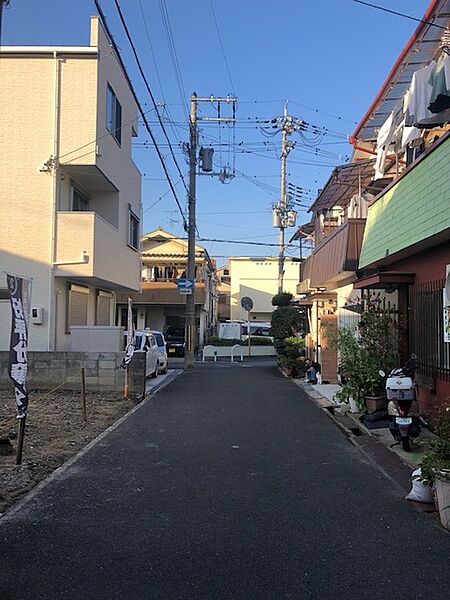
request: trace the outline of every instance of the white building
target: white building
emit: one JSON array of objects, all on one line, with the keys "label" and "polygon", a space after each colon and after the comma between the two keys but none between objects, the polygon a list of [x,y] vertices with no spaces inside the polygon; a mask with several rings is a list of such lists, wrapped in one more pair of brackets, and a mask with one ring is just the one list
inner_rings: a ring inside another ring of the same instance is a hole
[{"label": "white building", "polygon": [[[231,280],[231,291],[230,308],[231,320],[247,320],[247,313],[241,306],[241,298],[250,297],[253,301],[254,307],[251,313],[252,320],[261,321],[270,321],[272,312],[276,309],[271,302],[273,297],[278,292],[278,257],[229,257],[229,272]],[[293,262],[291,258],[286,258],[284,265],[284,291],[296,294],[296,289],[299,279],[299,262]]]}]

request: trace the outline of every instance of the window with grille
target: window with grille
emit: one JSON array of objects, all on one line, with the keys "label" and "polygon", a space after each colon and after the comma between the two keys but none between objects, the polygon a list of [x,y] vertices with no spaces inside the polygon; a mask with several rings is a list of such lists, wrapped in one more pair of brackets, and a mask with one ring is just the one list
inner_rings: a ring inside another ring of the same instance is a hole
[{"label": "window with grille", "polygon": [[122,108],[112,87],[108,83],[107,88],[107,101],[106,122],[106,126],[108,130],[120,145],[121,143],[122,115]]},{"label": "window with grille", "polygon": [[113,297],[111,293],[98,290],[97,294],[96,311],[96,325],[105,325],[107,326],[111,325],[111,312]]},{"label": "window with grille", "polygon": [[67,326],[67,331],[69,331],[71,326],[82,326],[87,325],[89,293],[89,288],[77,285],[70,284],[68,294]]}]

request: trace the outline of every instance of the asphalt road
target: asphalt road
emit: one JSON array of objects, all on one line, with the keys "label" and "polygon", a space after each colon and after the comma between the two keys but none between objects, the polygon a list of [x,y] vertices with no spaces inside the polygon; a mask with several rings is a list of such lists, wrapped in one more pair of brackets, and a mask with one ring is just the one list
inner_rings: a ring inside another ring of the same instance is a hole
[{"label": "asphalt road", "polygon": [[160,391],[48,485],[17,513],[0,520],[0,599],[5,600],[129,600],[279,600],[284,599],[357,600],[448,600],[450,596],[450,535],[441,529],[434,515],[420,513],[403,500],[397,487],[362,457],[338,427],[290,381],[281,377],[274,367],[258,363],[254,366],[198,366]]}]

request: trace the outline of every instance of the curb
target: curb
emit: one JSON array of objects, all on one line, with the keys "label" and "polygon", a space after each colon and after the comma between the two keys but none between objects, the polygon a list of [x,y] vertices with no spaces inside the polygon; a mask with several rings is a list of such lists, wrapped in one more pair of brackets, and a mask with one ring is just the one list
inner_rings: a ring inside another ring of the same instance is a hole
[{"label": "curb", "polygon": [[119,419],[116,421],[69,459],[62,465],[52,472],[44,479],[40,482],[17,503],[7,510],[0,518],[0,526],[12,519],[23,507],[34,499],[45,487],[58,478],[70,467],[86,454],[109,434],[117,428],[127,419],[144,405],[150,401],[154,395],[168,385],[184,371],[174,369],[174,373],[149,392],[144,399]]}]

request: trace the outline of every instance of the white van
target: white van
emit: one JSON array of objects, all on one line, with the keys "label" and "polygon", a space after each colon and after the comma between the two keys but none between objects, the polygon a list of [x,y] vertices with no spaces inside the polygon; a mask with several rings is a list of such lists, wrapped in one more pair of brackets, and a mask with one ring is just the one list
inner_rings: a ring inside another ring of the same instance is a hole
[{"label": "white van", "polygon": [[[219,324],[219,337],[226,339],[239,339],[244,340],[248,339],[248,323],[244,321],[229,321]],[[273,341],[273,339],[270,335],[271,324],[267,322],[250,322],[250,336],[266,337]]]},{"label": "white van", "polygon": [[[271,324],[266,322],[250,322],[249,327],[250,325],[250,335],[251,337],[255,336],[260,337],[266,337],[273,341],[273,339],[270,335]],[[248,323],[243,323],[241,327],[242,339],[248,339]]]}]

